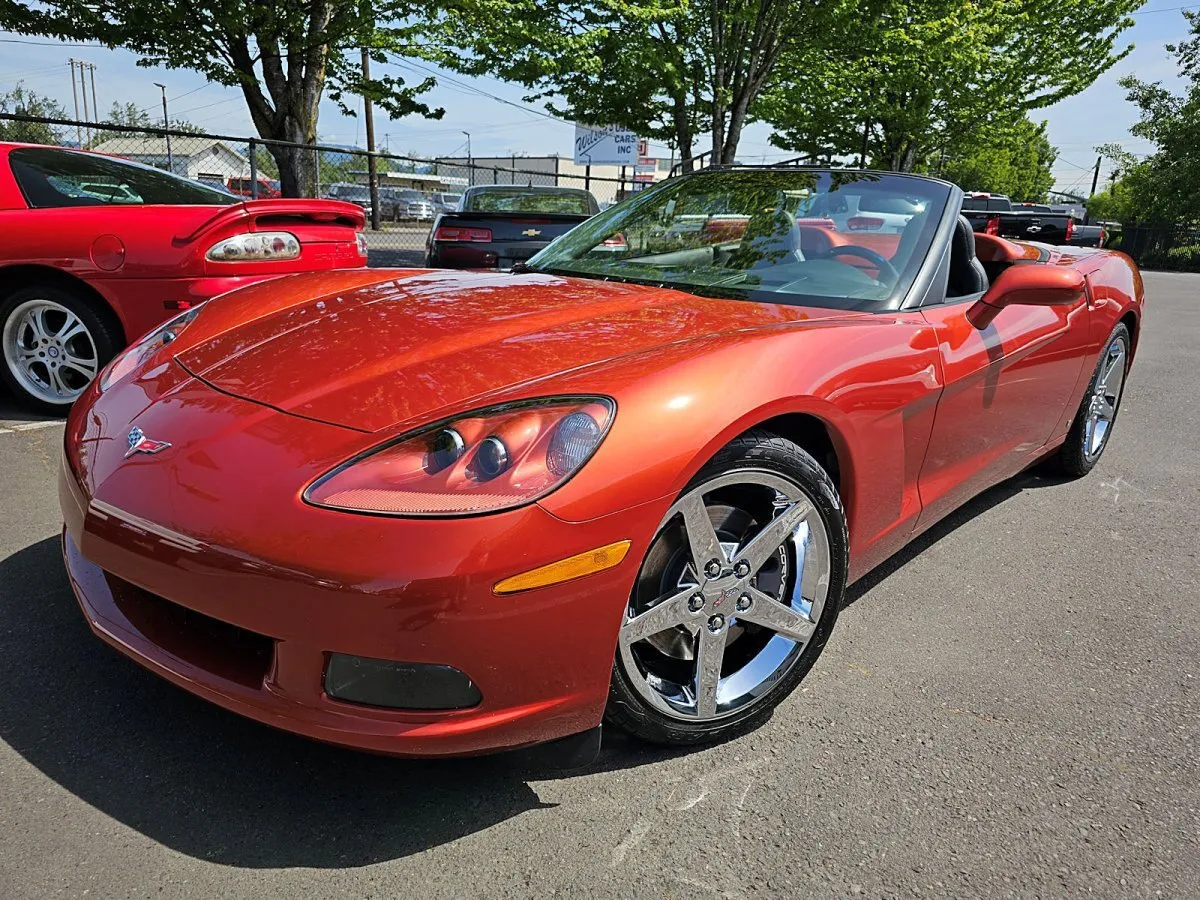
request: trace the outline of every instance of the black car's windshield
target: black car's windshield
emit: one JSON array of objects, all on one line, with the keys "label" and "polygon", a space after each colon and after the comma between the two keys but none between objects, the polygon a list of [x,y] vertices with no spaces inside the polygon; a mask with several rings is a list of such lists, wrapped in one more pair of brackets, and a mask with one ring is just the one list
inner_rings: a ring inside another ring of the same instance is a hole
[{"label": "black car's windshield", "polygon": [[347,185],[339,187],[336,192],[336,198],[346,200],[366,200],[370,198],[370,192],[368,187]]},{"label": "black car's windshield", "polygon": [[590,219],[552,243],[527,263],[532,270],[586,277],[661,284],[710,295],[839,308],[884,308],[911,288],[951,194],[951,186],[935,180],[905,176],[846,171],[732,169],[706,172],[669,180]]},{"label": "black car's windshield", "polygon": [[49,208],[110,205],[227,205],[241,201],[238,197],[148,166],[91,153],[40,147],[27,147],[13,149],[9,155],[12,171],[31,208]]},{"label": "black car's windshield", "polygon": [[471,190],[465,196],[463,212],[518,212],[551,213],[578,215],[591,215],[599,209],[591,193],[577,189],[528,187],[491,186],[484,188]]}]

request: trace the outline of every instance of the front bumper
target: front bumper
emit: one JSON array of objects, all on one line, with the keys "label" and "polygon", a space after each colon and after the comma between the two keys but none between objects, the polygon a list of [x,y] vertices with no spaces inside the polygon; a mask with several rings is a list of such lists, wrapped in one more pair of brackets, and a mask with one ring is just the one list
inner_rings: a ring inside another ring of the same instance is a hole
[{"label": "front bumper", "polygon": [[[92,458],[62,463],[59,494],[64,518],[63,556],[81,607],[93,631],[117,649],[181,687],[252,719],[324,741],[398,755],[431,756],[476,754],[545,742],[593,729],[602,718],[621,615],[641,558],[663,511],[654,503],[583,523],[564,523],[537,505],[469,519],[405,520],[342,513],[308,506],[298,497],[304,478],[279,446],[273,468],[261,463],[268,444],[280,441],[280,429],[302,429],[306,447],[317,460],[347,439],[345,430],[295,419],[189,382],[174,397],[192,393],[209,405],[190,423],[176,415],[170,451],[116,462],[124,447],[87,431],[106,416],[74,414],[67,435],[95,448]],[[477,684],[483,700],[470,710],[404,711],[344,703],[325,694],[324,679],[331,652],[408,663],[454,666]],[[634,541],[625,563],[570,583],[499,597],[491,589],[501,578],[622,538]],[[164,404],[155,404],[136,415],[147,434],[168,435]],[[291,465],[290,479],[276,474]]]}]

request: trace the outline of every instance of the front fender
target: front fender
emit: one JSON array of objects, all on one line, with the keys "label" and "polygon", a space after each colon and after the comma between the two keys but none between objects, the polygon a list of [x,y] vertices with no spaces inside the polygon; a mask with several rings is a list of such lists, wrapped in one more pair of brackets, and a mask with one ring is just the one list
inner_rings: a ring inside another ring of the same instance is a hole
[{"label": "front fender", "polygon": [[942,381],[933,331],[918,315],[901,314],[818,321],[696,339],[595,366],[555,381],[555,389],[609,394],[617,400],[618,414],[609,437],[577,477],[540,502],[550,513],[570,521],[583,521],[657,498],[666,506],[720,448],[749,429],[784,414],[810,415],[824,424],[838,456],[843,499],[851,526],[851,544],[866,550],[887,535],[907,535],[920,507],[916,486]]}]

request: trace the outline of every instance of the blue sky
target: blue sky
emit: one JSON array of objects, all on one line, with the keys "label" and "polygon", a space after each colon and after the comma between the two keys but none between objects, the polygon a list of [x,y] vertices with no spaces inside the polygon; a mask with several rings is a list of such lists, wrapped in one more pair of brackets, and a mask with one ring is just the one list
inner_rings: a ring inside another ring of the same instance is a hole
[{"label": "blue sky", "polygon": [[[254,133],[240,93],[206,82],[201,75],[187,71],[138,68],[133,54],[96,47],[67,46],[51,41],[0,32],[0,92],[9,90],[18,80],[37,91],[55,97],[70,113],[72,104],[67,58],[73,57],[95,63],[98,101],[102,112],[115,100],[132,101],[156,114],[161,107],[157,81],[167,84],[172,118],[185,118],[210,131],[238,135]],[[1061,151],[1054,169],[1057,187],[1087,192],[1097,144],[1115,142],[1136,153],[1147,153],[1148,145],[1127,132],[1137,117],[1116,81],[1124,74],[1135,73],[1141,78],[1179,87],[1174,64],[1162,45],[1181,39],[1188,30],[1181,9],[1200,9],[1200,4],[1183,5],[1179,0],[1150,0],[1135,17],[1135,26],[1121,37],[1136,46],[1132,54],[1083,92],[1034,115],[1048,121],[1051,140]],[[523,89],[494,80],[444,74],[438,86],[428,95],[431,105],[446,108],[445,118],[431,122],[414,117],[393,121],[377,116],[377,140],[395,152],[425,155],[462,155],[465,151],[464,131],[470,131],[475,155],[571,153],[573,127],[534,111],[502,103],[487,94],[521,105]],[[324,101],[320,116],[320,137],[327,143],[364,144],[361,119],[342,116],[334,103]],[[748,163],[789,156],[768,146],[769,128],[760,124],[746,128],[738,157]],[[419,71],[388,66],[413,82],[424,76]],[[668,155],[665,146],[656,152]],[[1105,164],[1102,179],[1110,172]]]}]

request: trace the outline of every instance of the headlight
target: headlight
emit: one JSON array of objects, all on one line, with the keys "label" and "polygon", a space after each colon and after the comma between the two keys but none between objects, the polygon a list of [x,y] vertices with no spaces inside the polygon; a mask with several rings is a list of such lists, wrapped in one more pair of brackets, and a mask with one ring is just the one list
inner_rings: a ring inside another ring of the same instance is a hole
[{"label": "headlight", "polygon": [[356,239],[358,254],[365,259],[368,255],[368,247],[367,240],[364,233],[358,232],[356,235]]},{"label": "headlight", "polygon": [[289,260],[299,257],[301,250],[299,241],[294,235],[284,232],[263,232],[239,235],[219,242],[209,249],[206,255],[209,260],[219,262],[269,260]]},{"label": "headlight", "polygon": [[204,304],[199,304],[169,320],[118,355],[102,372],[100,378],[100,388],[105,391],[111,385],[119,381],[142,364],[161,347],[177,338],[180,333],[199,313]]},{"label": "headlight", "polygon": [[584,465],[601,443],[615,415],[613,401],[598,397],[541,399],[498,406],[442,421],[368,451],[318,479],[304,493],[304,500],[315,505],[349,511],[399,516],[447,516],[476,514],[507,509],[533,502],[561,485]]}]

